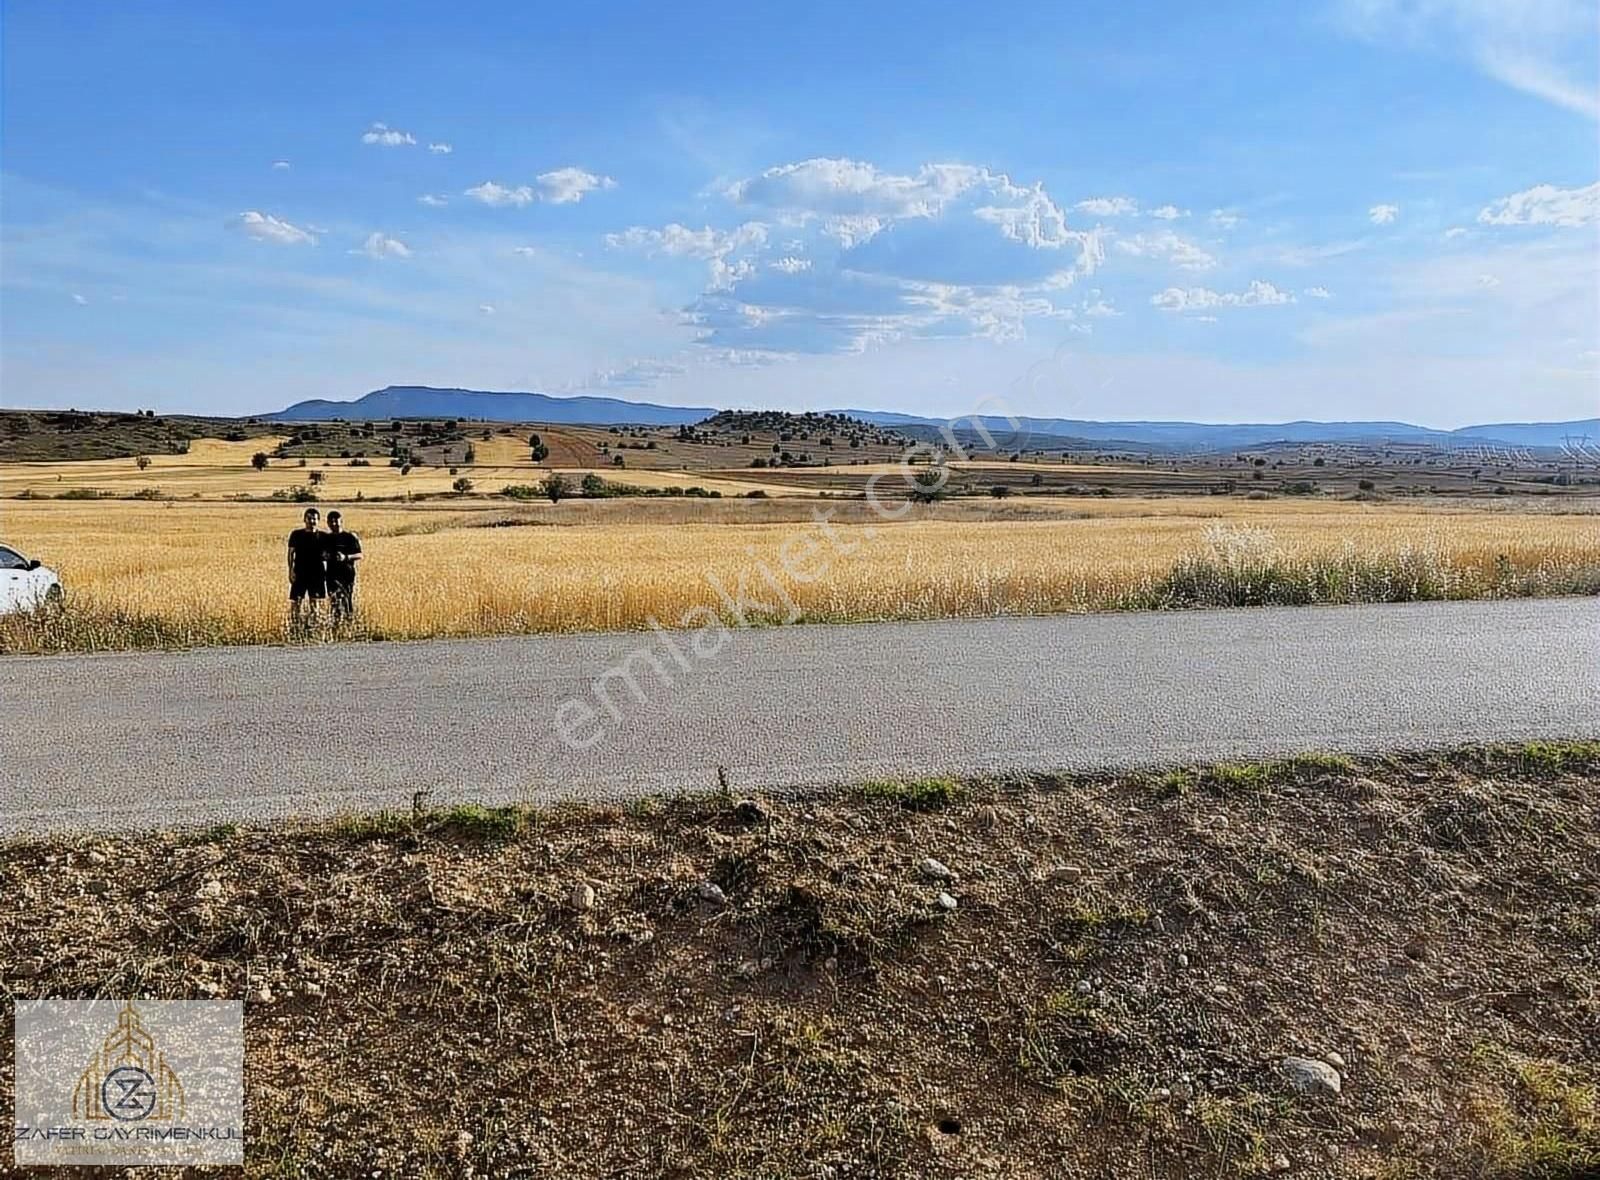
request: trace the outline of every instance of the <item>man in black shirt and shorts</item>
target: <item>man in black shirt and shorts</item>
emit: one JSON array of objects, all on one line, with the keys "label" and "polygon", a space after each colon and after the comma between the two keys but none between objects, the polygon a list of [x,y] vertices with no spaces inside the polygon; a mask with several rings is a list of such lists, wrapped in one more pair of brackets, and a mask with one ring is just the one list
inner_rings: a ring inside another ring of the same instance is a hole
[{"label": "man in black shirt and shorts", "polygon": [[318,614],[318,605],[326,596],[325,535],[316,531],[320,516],[318,509],[310,508],[304,513],[304,526],[291,532],[287,544],[287,553],[292,624],[298,628],[302,622],[302,605],[306,604],[309,620],[314,622]]},{"label": "man in black shirt and shorts", "polygon": [[349,622],[353,616],[353,599],[356,575],[356,565],[362,557],[361,544],[356,535],[343,529],[341,512],[335,508],[328,515],[329,532],[323,535],[327,584],[332,620],[335,626]]}]

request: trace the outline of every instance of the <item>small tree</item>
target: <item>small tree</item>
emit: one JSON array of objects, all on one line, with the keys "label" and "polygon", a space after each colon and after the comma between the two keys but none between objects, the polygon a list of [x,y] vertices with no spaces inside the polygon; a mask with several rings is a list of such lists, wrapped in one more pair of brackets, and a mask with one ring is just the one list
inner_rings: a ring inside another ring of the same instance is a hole
[{"label": "small tree", "polygon": [[453,490],[459,494],[465,494],[470,493],[474,485],[472,480],[466,477],[459,477],[453,481],[452,486]]},{"label": "small tree", "polygon": [[596,473],[590,472],[583,477],[580,485],[582,494],[586,497],[594,498],[603,495],[605,490],[604,480]]},{"label": "small tree", "polygon": [[269,461],[269,456],[264,452],[258,451],[252,455],[251,465],[255,471],[263,471],[268,467]]},{"label": "small tree", "polygon": [[908,497],[915,503],[931,503],[943,496],[948,474],[943,467],[931,467],[915,475]]},{"label": "small tree", "polygon": [[307,477],[310,484],[317,485],[321,485],[325,479],[325,472],[314,470],[309,472]]},{"label": "small tree", "polygon": [[996,484],[991,487],[989,494],[994,498],[1005,498],[1011,496],[1011,488],[1005,484]]},{"label": "small tree", "polygon": [[531,449],[531,454],[532,460],[536,465],[544,462],[548,459],[549,453],[548,447],[541,443],[535,443]]},{"label": "small tree", "polygon": [[1031,476],[1030,483],[1032,487],[1041,487],[1044,481],[1043,478],[1042,473],[1036,472]]},{"label": "small tree", "polygon": [[552,472],[539,485],[542,492],[553,504],[571,494],[571,488],[567,480],[559,474]]},{"label": "small tree", "polygon": [[151,463],[151,459],[146,455],[140,455],[135,458],[135,464],[138,470],[142,471],[148,468]]}]

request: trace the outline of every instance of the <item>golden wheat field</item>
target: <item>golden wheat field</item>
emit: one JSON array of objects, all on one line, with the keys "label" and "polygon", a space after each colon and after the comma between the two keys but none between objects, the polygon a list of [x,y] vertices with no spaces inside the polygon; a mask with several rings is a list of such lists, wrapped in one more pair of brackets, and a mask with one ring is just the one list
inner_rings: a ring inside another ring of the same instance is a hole
[{"label": "golden wheat field", "polygon": [[[1041,499],[990,510],[947,504],[907,509],[907,519],[887,524],[857,504],[839,506],[830,534],[808,521],[816,503],[602,501],[492,508],[448,501],[412,506],[345,504],[347,521],[366,546],[358,594],[361,634],[394,638],[630,628],[678,624],[693,607],[729,612],[716,584],[736,594],[741,582],[765,603],[791,602],[805,621],[969,617],[1158,605],[1174,567],[1202,555],[1241,576],[1259,577],[1261,564],[1323,562],[1336,578],[1425,579],[1427,583],[1363,590],[1367,598],[1448,597],[1584,591],[1600,586],[1600,517],[1590,512],[1513,511],[1499,504],[1442,508],[1339,502],[1119,498],[1099,502]],[[253,503],[8,501],[0,522],[6,540],[61,572],[69,607],[97,626],[52,645],[100,647],[201,642],[271,642],[286,634],[285,536],[298,522],[302,506]],[[49,650],[53,643],[10,632],[13,649]],[[1338,600],[1338,586],[1311,593],[1311,601]]]},{"label": "golden wheat field", "polygon": [[[471,479],[477,492],[495,492],[509,484],[535,484],[553,469],[532,464],[525,446],[503,438],[480,443],[480,457],[491,461],[461,467],[419,466],[405,474],[380,459],[369,466],[353,467],[343,460],[309,460],[303,468],[295,460],[272,459],[265,470],[256,471],[249,462],[254,452],[271,452],[283,439],[273,436],[235,442],[213,439],[194,439],[187,454],[148,456],[145,468],[128,458],[80,461],[0,464],[0,499],[24,495],[47,497],[91,489],[122,497],[144,492],[171,498],[269,497],[275,492],[306,485],[314,474],[322,479],[317,491],[324,498],[393,498],[450,493],[458,474]],[[591,470],[607,479],[645,488],[704,486],[732,496],[758,490],[774,496],[799,494],[794,487],[747,478],[736,472],[681,471],[564,467],[555,469],[575,483]]]}]

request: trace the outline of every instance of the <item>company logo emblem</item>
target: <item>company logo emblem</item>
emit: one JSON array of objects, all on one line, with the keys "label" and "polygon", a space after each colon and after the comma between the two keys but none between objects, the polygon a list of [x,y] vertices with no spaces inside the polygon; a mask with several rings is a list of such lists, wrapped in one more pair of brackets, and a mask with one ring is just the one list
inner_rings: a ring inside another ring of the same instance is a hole
[{"label": "company logo emblem", "polygon": [[72,1096],[72,1119],[91,1122],[114,1120],[119,1122],[170,1121],[182,1119],[185,1109],[185,1092],[178,1077],[168,1064],[166,1056],[145,1028],[131,999],[119,1012],[116,1027],[107,1035],[79,1077]]}]

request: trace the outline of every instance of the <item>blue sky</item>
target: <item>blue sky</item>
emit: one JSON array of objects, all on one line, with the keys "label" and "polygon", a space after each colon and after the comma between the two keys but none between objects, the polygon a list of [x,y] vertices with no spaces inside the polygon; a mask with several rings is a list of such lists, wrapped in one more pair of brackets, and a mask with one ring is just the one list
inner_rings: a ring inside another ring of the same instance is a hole
[{"label": "blue sky", "polygon": [[248,414],[309,397],[349,398],[390,383],[602,393],[638,400],[801,409],[858,406],[955,415],[986,404],[1033,415],[1247,420],[1401,418],[1433,425],[1597,413],[1600,43],[1594,5],[1563,0],[1330,0],[1308,3],[1012,5],[1003,12],[961,4],[668,5],[91,3],[9,0],[4,10],[0,368],[4,403]]}]

